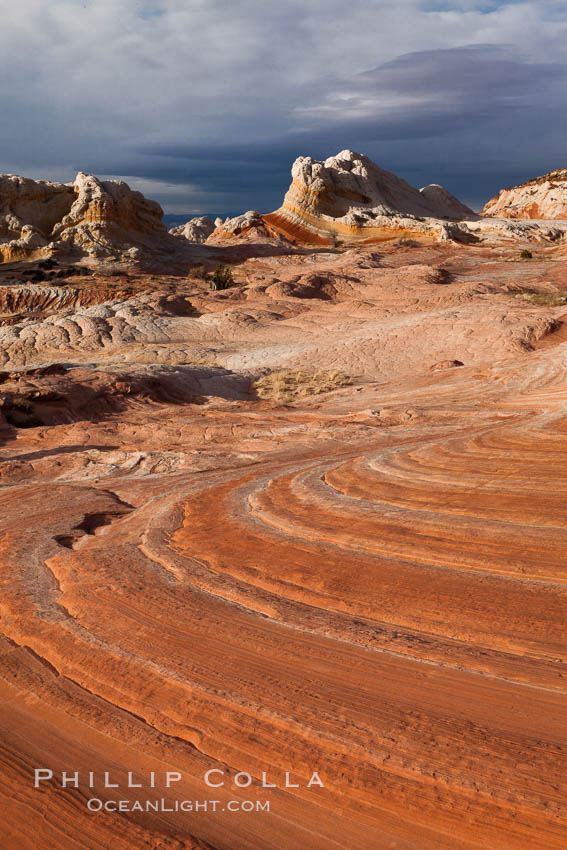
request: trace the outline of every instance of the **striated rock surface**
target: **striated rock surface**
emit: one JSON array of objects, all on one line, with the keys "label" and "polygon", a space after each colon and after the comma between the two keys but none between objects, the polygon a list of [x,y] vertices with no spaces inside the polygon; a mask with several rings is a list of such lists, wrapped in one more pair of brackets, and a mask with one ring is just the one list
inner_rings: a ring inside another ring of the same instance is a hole
[{"label": "striated rock surface", "polygon": [[182,237],[191,242],[203,243],[213,232],[217,225],[207,216],[196,217],[183,224],[170,229],[169,233],[175,236]]},{"label": "striated rock surface", "polygon": [[567,220],[567,169],[559,169],[520,185],[502,190],[486,204],[482,212],[483,215],[504,218],[549,219]]},{"label": "striated rock surface", "polygon": [[[130,276],[136,292],[89,308],[60,303],[60,314],[0,328],[4,364],[0,372],[0,807],[6,850],[97,848],[187,850],[320,850],[324,848],[426,850],[562,850],[567,843],[566,696],[567,540],[563,459],[567,448],[565,334],[558,326],[566,284],[563,247],[548,247],[526,264],[513,249],[444,244],[296,252],[242,260],[242,286],[212,293],[204,281]],[[254,378],[284,369],[290,380],[285,402],[256,400],[246,389]],[[166,800],[167,810],[88,812],[87,799]],[[317,391],[317,376],[341,368],[351,380],[326,393]],[[173,800],[219,800],[216,810],[175,811]],[[533,305],[517,295],[546,291],[555,307]],[[54,779],[34,790],[33,769],[52,768]],[[62,787],[61,771],[80,771],[80,788]],[[315,386],[312,397],[293,396],[293,379]],[[211,790],[203,778],[212,768],[226,783]],[[182,774],[172,789],[164,787],[165,770]],[[228,811],[255,800],[270,809]],[[251,786],[237,787],[237,772],[250,773]],[[315,769],[325,787],[307,787]],[[16,294],[3,308],[22,310]],[[119,789],[104,786],[105,770]]]},{"label": "striated rock surface", "polygon": [[348,240],[376,238],[385,231],[399,231],[402,235],[405,229],[439,238],[448,231],[441,220],[475,219],[474,212],[462,204],[441,186],[428,186],[419,191],[391,172],[382,169],[364,155],[349,150],[345,150],[323,162],[309,157],[299,157],[292,166],[292,182],[280,209],[263,218],[271,225],[292,236],[327,240],[332,237]]},{"label": "striated rock surface", "polygon": [[[538,241],[528,262],[521,259],[517,243],[388,242],[340,251],[279,244],[271,250],[227,239],[197,247],[210,265],[234,264],[239,285],[214,293],[203,275],[74,269],[69,286],[56,262],[0,269],[0,764],[1,843],[8,850],[359,850],[563,850],[567,844],[567,530],[567,412],[566,246]],[[90,799],[129,801],[125,810],[88,811]],[[175,810],[174,801],[219,801],[215,809]],[[53,769],[54,779],[34,789],[35,767]],[[80,773],[79,788],[63,787],[61,771]],[[133,810],[133,801],[163,801],[166,809]],[[259,380],[273,389],[259,400],[252,390]],[[204,784],[209,769],[225,782],[218,788]],[[163,780],[167,770],[182,774],[170,789]],[[325,785],[308,787],[313,770]],[[468,223],[497,228],[496,219]],[[251,785],[235,781],[245,771]]]},{"label": "striated rock surface", "polygon": [[279,210],[261,217],[272,235],[280,234],[299,243],[326,245],[377,243],[393,239],[416,239],[422,242],[453,241],[468,244],[479,242],[494,244],[504,241],[521,242],[555,242],[564,240],[567,235],[567,222],[550,226],[537,222],[524,222],[480,217],[437,183],[418,190],[394,174],[382,169],[363,155],[346,150],[322,162],[306,157],[298,157],[292,168],[292,183]]}]

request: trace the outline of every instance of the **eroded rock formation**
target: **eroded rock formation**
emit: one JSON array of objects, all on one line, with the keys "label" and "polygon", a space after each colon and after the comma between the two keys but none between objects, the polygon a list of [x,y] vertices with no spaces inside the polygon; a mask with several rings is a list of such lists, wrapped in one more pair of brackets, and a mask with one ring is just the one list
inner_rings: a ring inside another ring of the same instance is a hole
[{"label": "eroded rock formation", "polygon": [[515,190],[507,190],[485,208],[485,217],[478,216],[437,183],[418,190],[391,172],[385,171],[363,155],[347,150],[322,162],[300,156],[292,167],[292,183],[279,210],[264,216],[254,210],[224,221],[203,216],[166,231],[160,206],[119,180],[104,181],[80,172],[73,184],[53,183],[6,175],[0,177],[0,258],[6,262],[52,257],[72,259],[88,258],[91,263],[115,259],[131,262],[151,260],[163,265],[193,262],[200,243],[232,244],[236,242],[276,244],[289,239],[299,244],[328,245],[368,244],[392,239],[497,244],[503,240],[557,242],[566,238],[567,223],[561,220],[549,225],[520,218],[564,218],[565,172],[558,172]]},{"label": "eroded rock formation", "polygon": [[483,215],[504,218],[550,219],[567,220],[567,169],[559,169],[520,185],[502,190],[486,204],[482,212]]},{"label": "eroded rock formation", "polygon": [[163,212],[159,204],[130,189],[127,183],[120,180],[102,181],[93,176],[79,172],[73,184],[52,183],[7,175],[0,177],[0,257],[6,262],[53,256],[87,257],[91,259],[123,258],[132,261],[145,254],[174,253],[181,244],[169,235],[162,221]]},{"label": "eroded rock formation", "polygon": [[243,236],[250,235],[264,237],[271,235],[263,216],[257,211],[250,210],[241,215],[232,218],[228,218],[223,222],[217,219],[216,228],[212,236],[212,241],[237,236]]},{"label": "eroded rock formation", "polygon": [[31,255],[34,251],[45,247],[54,228],[70,211],[75,199],[73,186],[45,181],[35,181],[28,178],[11,175],[0,175],[0,256],[5,260],[19,260]]},{"label": "eroded rock formation", "polygon": [[215,229],[215,223],[207,216],[200,216],[190,220],[183,225],[179,225],[170,229],[169,233],[175,236],[182,237],[191,242],[203,243],[212,234]]},{"label": "eroded rock formation", "polygon": [[345,150],[323,162],[309,157],[299,157],[292,166],[292,182],[280,209],[264,218],[271,225],[295,237],[327,240],[331,237],[349,240],[378,238],[385,230],[392,232],[410,230],[439,238],[448,231],[442,220],[456,221],[475,218],[474,212],[461,203],[442,187],[437,185],[428,186],[419,191],[391,172],[382,169],[364,155],[349,150]]}]

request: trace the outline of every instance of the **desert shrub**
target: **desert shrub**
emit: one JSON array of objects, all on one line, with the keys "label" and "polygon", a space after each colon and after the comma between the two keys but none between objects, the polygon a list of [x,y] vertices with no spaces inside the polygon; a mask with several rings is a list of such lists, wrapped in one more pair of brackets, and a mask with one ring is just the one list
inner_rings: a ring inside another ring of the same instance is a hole
[{"label": "desert shrub", "polygon": [[523,249],[520,255],[521,259],[529,259],[533,258],[533,256],[532,252],[527,249]]},{"label": "desert shrub", "polygon": [[210,288],[214,291],[220,291],[225,290],[233,286],[235,284],[231,269],[219,263],[216,267],[210,282]]},{"label": "desert shrub", "polygon": [[515,297],[534,305],[539,306],[557,307],[567,304],[567,295],[560,292],[531,290],[524,290],[523,292],[515,293]]},{"label": "desert shrub", "polygon": [[417,241],[412,239],[403,237],[396,242],[396,246],[401,247],[416,247],[420,244]]},{"label": "desert shrub", "polygon": [[257,398],[285,403],[291,402],[295,399],[327,392],[352,383],[352,379],[339,370],[326,370],[310,371],[299,369],[295,370],[282,370],[270,373],[258,379],[252,384],[251,389]]},{"label": "desert shrub", "polygon": [[3,412],[8,423],[15,427],[20,428],[36,427],[43,424],[42,420],[36,415],[32,404],[29,400],[21,396],[14,395],[6,400]]},{"label": "desert shrub", "polygon": [[23,412],[29,413],[33,412],[33,406],[31,401],[21,396],[12,396],[10,400],[10,407],[15,408]]}]

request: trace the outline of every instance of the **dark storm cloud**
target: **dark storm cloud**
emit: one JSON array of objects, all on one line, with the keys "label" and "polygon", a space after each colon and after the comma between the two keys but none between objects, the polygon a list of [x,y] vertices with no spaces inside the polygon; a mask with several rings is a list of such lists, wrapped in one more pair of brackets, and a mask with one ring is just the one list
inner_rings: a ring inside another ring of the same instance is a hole
[{"label": "dark storm cloud", "polygon": [[324,158],[346,147],[362,151],[415,184],[440,181],[469,201],[480,202],[499,187],[563,164],[567,72],[563,62],[567,11],[559,0],[532,2],[490,2],[486,0],[396,0],[351,0],[347,10],[343,0],[281,0],[277,5],[245,0],[92,0],[87,4],[69,0],[26,0],[26,8],[14,7],[4,15],[0,39],[2,70],[0,77],[0,170],[70,181],[78,169],[122,177],[172,210],[236,212],[245,208],[274,209],[288,185],[291,162],[300,154]]},{"label": "dark storm cloud", "polygon": [[561,163],[564,134],[567,127],[567,65],[556,62],[531,62],[519,57],[510,45],[476,45],[459,48],[411,53],[347,79],[318,81],[310,93],[310,104],[295,110],[295,121],[304,126],[263,142],[198,145],[175,143],[155,145],[139,151],[148,157],[147,178],[166,174],[169,180],[185,180],[220,191],[277,191],[276,204],[289,180],[289,164],[300,153],[323,158],[347,146],[374,155],[385,167],[398,169],[418,184],[446,178],[476,203],[500,186]]}]

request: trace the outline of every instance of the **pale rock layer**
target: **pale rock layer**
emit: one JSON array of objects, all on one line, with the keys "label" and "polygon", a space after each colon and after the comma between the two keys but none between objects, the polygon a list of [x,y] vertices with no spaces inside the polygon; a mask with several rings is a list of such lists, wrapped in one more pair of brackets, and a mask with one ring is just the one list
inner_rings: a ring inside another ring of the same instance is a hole
[{"label": "pale rock layer", "polygon": [[86,257],[91,259],[120,258],[135,260],[144,254],[172,252],[180,243],[169,235],[162,221],[163,211],[157,202],[149,200],[120,180],[103,181],[79,171],[73,185],[40,181],[9,175],[0,176],[0,256],[3,263],[52,256]]},{"label": "pale rock layer", "polygon": [[497,196],[488,201],[483,210],[483,215],[508,218],[551,219],[567,220],[567,169],[560,169],[520,185],[501,190]]},{"label": "pale rock layer", "polygon": [[179,225],[170,229],[169,234],[176,236],[181,237],[190,242],[203,243],[212,234],[215,229],[216,225],[208,216],[200,216],[190,220],[183,225]]},{"label": "pale rock layer", "polygon": [[299,242],[318,244],[350,244],[379,242],[394,238],[410,238],[422,241],[441,241],[450,240],[464,243],[509,241],[520,242],[524,241],[555,242],[563,240],[567,231],[567,222],[558,222],[552,227],[536,223],[482,219],[437,183],[418,190],[391,172],[382,169],[365,156],[348,149],[322,162],[309,157],[298,157],[292,168],[292,182],[281,207],[274,212],[262,217],[270,230]]}]

